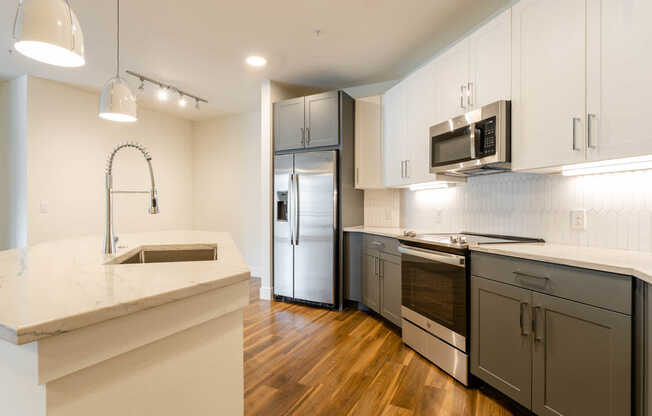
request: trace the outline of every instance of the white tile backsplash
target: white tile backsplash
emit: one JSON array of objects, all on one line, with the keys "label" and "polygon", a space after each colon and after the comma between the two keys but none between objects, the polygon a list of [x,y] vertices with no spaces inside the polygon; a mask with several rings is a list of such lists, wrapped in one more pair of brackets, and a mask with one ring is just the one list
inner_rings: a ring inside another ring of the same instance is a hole
[{"label": "white tile backsplash", "polygon": [[399,227],[400,221],[400,205],[401,191],[392,189],[384,189],[380,190],[364,190],[364,225],[370,227]]},{"label": "white tile backsplash", "polygon": [[[537,237],[556,243],[633,250],[652,251],[652,170],[577,177],[564,177],[560,175],[544,175],[509,173],[469,178],[467,184],[447,189],[416,191],[403,190],[383,192],[397,192],[400,196],[400,227],[436,232],[450,232],[467,231]],[[571,229],[570,211],[575,209],[586,209],[587,227],[584,231]],[[372,207],[379,205],[378,198],[365,192],[365,224],[367,220],[367,198]],[[370,220],[376,221],[377,211],[371,210]]]}]

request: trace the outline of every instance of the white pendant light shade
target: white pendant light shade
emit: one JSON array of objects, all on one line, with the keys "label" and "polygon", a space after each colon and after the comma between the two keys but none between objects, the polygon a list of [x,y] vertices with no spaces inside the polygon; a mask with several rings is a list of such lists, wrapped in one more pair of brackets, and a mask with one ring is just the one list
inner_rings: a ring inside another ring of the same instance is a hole
[{"label": "white pendant light shade", "polygon": [[77,17],[70,7],[68,2],[64,0],[23,0],[19,6],[16,17],[14,31],[15,42],[14,47],[17,51],[26,56],[40,62],[63,67],[77,67],[85,65],[83,34]]},{"label": "white pendant light shade", "polygon": [[117,76],[108,81],[104,88],[100,98],[99,107],[99,116],[104,119],[121,122],[133,122],[137,121],[137,108],[136,99],[126,82]]}]

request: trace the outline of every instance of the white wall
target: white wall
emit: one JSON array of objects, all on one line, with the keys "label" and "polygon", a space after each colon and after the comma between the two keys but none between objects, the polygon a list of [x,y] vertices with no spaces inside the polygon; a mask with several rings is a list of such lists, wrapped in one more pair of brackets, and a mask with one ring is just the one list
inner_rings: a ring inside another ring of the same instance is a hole
[{"label": "white wall", "polygon": [[27,77],[23,76],[12,81],[0,82],[0,250],[26,246],[27,237],[26,220],[26,177],[27,173],[26,162],[26,111],[27,89]]},{"label": "white wall", "polygon": [[[153,216],[147,215],[147,197],[138,195],[118,195],[115,199],[115,233],[140,231],[190,228],[192,224],[192,125],[189,121],[141,108],[139,110],[139,121],[133,124],[121,124],[100,119],[97,114],[99,96],[64,84],[29,76],[27,83],[27,215],[28,241],[30,245],[46,240],[58,239],[82,235],[103,233],[105,213],[104,175],[105,161],[112,148],[121,142],[131,140],[143,143],[150,151],[158,188],[161,213]],[[114,167],[114,184],[116,188],[149,189],[146,164],[141,154],[128,148],[117,155]]]},{"label": "white wall", "polygon": [[262,219],[260,213],[261,202],[260,183],[260,134],[261,128],[259,112],[248,113],[223,117],[195,123],[193,127],[193,188],[195,189],[193,201],[194,210],[193,225],[194,229],[223,231],[230,232],[254,275],[261,276],[263,264],[263,238]]},{"label": "white wall", "polygon": [[[541,237],[550,242],[585,246],[646,251],[652,251],[652,170],[645,171],[574,177],[510,173],[471,178],[467,184],[455,188],[414,192],[407,190],[401,190],[401,223],[403,227],[421,231],[444,232],[470,231],[475,232]],[[570,212],[575,209],[585,209],[587,213],[587,230],[581,231],[571,229]]]}]

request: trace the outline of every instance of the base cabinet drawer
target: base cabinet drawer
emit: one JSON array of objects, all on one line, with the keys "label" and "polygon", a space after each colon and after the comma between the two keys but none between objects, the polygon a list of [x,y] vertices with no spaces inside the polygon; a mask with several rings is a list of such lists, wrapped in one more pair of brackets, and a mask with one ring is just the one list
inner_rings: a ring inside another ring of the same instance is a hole
[{"label": "base cabinet drawer", "polygon": [[632,328],[631,316],[548,295],[479,277],[473,275],[471,285],[471,373],[499,390],[540,416],[615,416],[631,414],[632,370],[631,344]]}]

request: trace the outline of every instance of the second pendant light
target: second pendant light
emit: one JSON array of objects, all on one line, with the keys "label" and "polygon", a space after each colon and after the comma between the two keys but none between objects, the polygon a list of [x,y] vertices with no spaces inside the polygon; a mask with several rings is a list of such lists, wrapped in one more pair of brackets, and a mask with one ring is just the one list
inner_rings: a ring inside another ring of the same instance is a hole
[{"label": "second pendant light", "polygon": [[133,122],[137,121],[137,108],[136,99],[125,80],[119,76],[120,66],[120,0],[117,0],[117,34],[116,73],[115,77],[111,78],[105,85],[100,98],[99,107],[99,116],[104,119],[121,122]]}]

